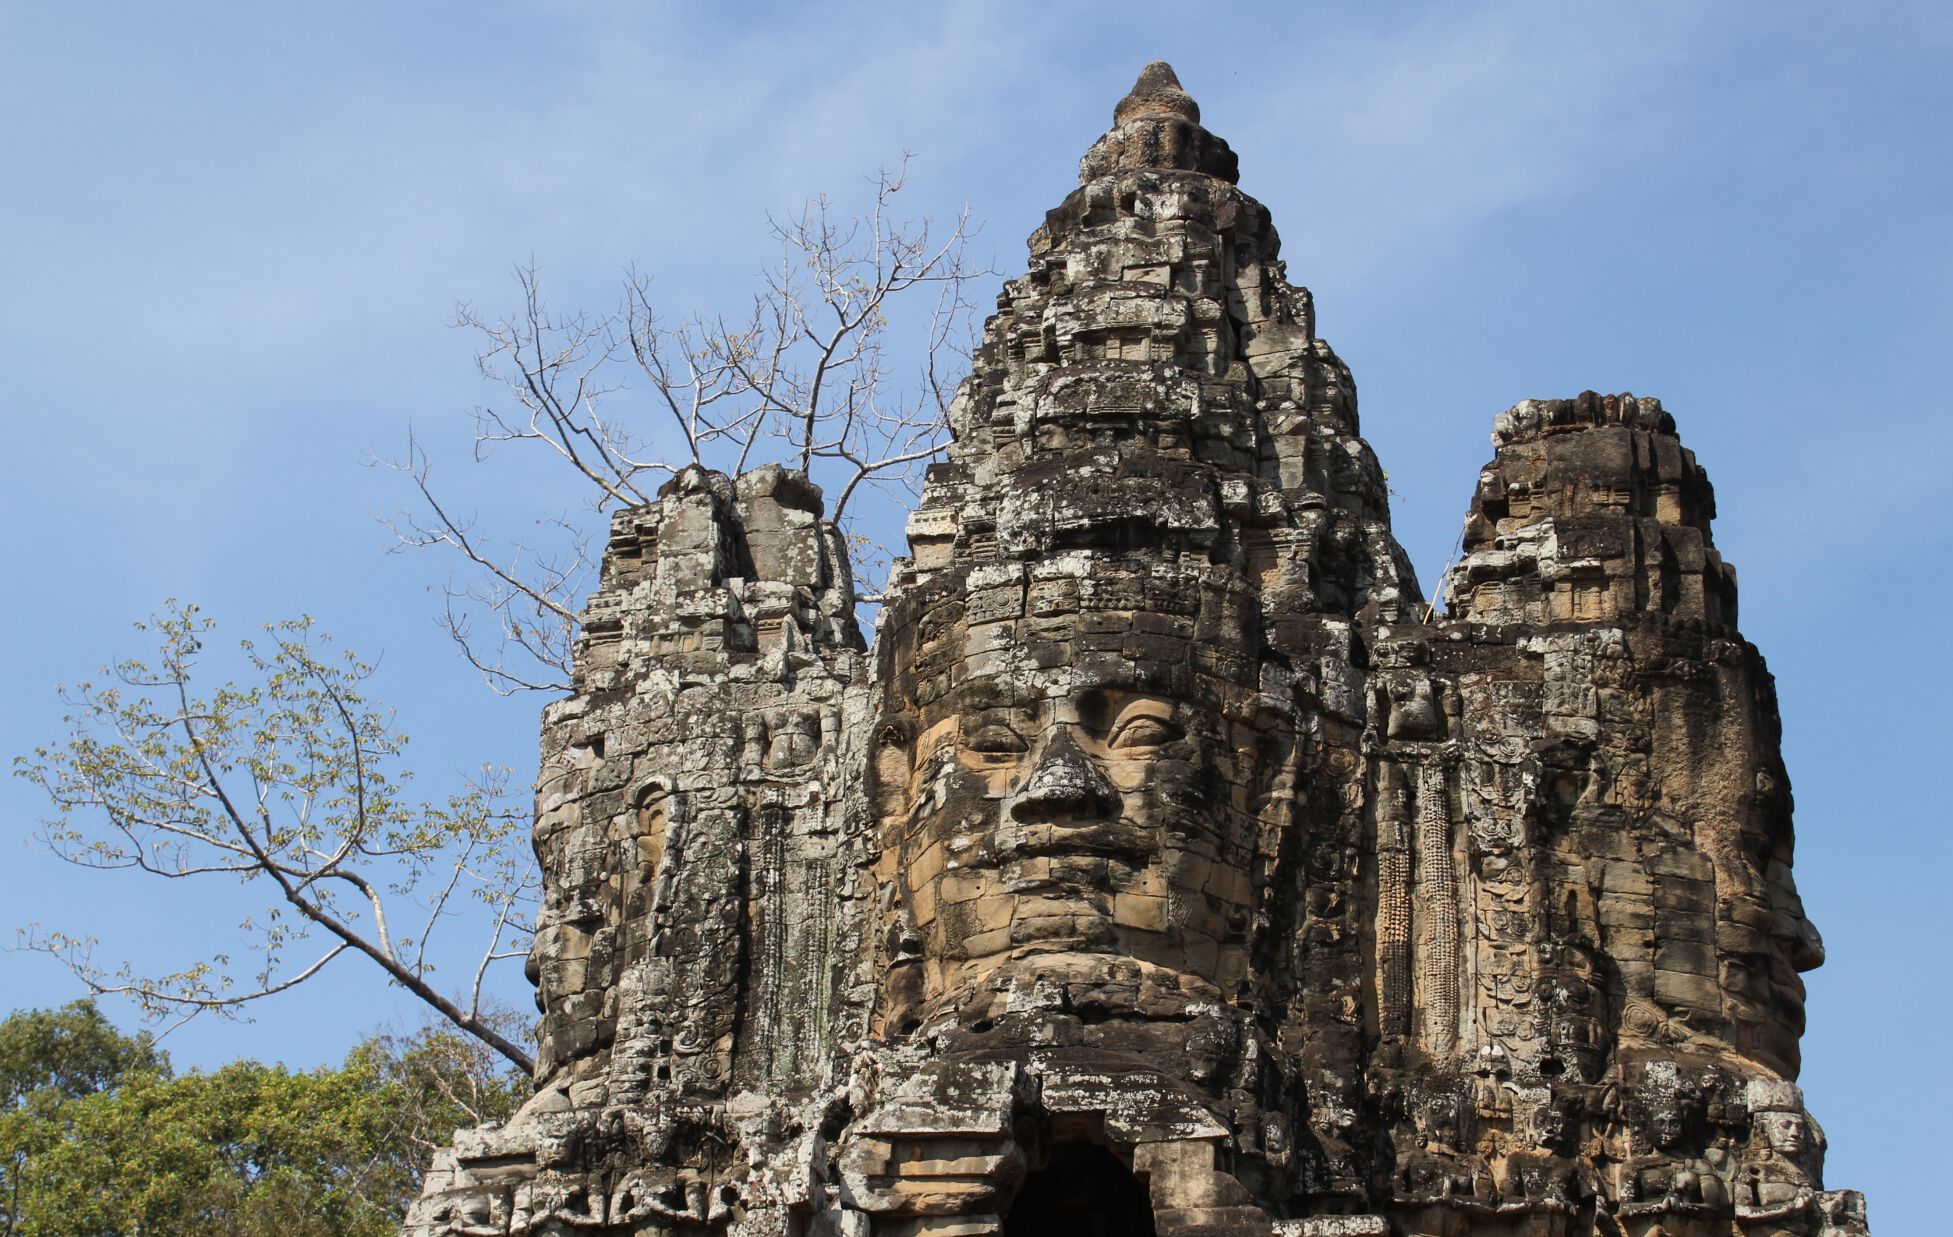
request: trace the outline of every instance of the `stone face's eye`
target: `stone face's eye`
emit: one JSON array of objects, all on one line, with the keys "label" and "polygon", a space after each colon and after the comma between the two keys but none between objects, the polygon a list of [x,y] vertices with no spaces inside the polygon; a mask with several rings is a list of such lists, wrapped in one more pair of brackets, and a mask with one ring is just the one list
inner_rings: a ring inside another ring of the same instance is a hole
[{"label": "stone face's eye", "polygon": [[973,753],[984,756],[1003,756],[1020,754],[1028,750],[1028,745],[1022,736],[1008,726],[996,723],[991,723],[979,727],[964,739],[964,748]]},{"label": "stone face's eye", "polygon": [[1121,724],[1109,740],[1109,746],[1116,749],[1145,748],[1163,745],[1181,738],[1182,730],[1168,719],[1150,715],[1141,715],[1129,719]]}]

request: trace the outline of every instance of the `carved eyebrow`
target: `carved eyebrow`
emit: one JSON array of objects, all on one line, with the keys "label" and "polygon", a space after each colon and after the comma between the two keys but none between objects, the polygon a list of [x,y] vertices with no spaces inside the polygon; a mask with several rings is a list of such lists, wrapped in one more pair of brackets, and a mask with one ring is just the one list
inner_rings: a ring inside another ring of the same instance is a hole
[{"label": "carved eyebrow", "polygon": [[1104,730],[1112,734],[1139,720],[1148,719],[1170,723],[1174,721],[1177,711],[1174,701],[1159,697],[1141,694],[1121,693],[1109,693],[1111,706]]},{"label": "carved eyebrow", "polygon": [[972,709],[965,713],[959,723],[959,728],[966,731],[985,726],[1000,726],[1016,731],[1022,729],[1024,723],[1034,719],[1034,711],[1027,705],[993,705],[988,707]]},{"label": "carved eyebrow", "polygon": [[1152,716],[1164,720],[1170,720],[1175,711],[1174,702],[1161,697],[1145,695],[1132,695],[1122,703],[1118,711],[1117,720],[1123,722],[1142,716]]},{"label": "carved eyebrow", "polygon": [[960,735],[960,751],[991,755],[1025,752],[1029,749],[1030,741],[1018,728],[1000,720],[991,718],[977,720]]},{"label": "carved eyebrow", "polygon": [[1130,663],[1121,662],[1110,666],[1100,665],[1092,668],[1074,667],[1074,682],[1076,693],[1095,690],[1115,700],[1128,696],[1140,690],[1138,674]]},{"label": "carved eyebrow", "polygon": [[1040,698],[1035,694],[1014,683],[1001,679],[987,679],[970,684],[963,702],[966,711],[974,712],[994,710],[1008,710],[1019,713],[1032,712],[1040,702]]}]

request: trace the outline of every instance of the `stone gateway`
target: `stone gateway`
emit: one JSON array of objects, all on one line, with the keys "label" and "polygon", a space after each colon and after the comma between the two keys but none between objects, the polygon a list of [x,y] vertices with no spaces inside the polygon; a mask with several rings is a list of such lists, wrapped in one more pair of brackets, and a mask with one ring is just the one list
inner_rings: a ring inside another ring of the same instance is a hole
[{"label": "stone gateway", "polygon": [[548,884],[530,968],[542,1014],[536,1096],[508,1125],[469,1131],[437,1156],[406,1233],[844,1237],[1211,1234],[1215,1237],[1862,1237],[1863,1198],[1822,1186],[1823,1137],[1796,1088],[1804,972],[1824,957],[1792,883],[1791,801],[1770,674],[1737,629],[1735,577],[1711,543],[1712,488],[1658,401],[1626,395],[1523,402],[1499,416],[1440,612],[1427,605],[1390,527],[1383,473],[1360,433],[1351,374],[1316,332],[1310,293],[1288,283],[1267,209],[1236,188],[1236,160],[1164,63],[1149,65],[1082,163],[1081,184],[1031,236],[1029,271],[1006,284],[954,408],[948,458],[932,468],[870,652],[855,623],[848,560],[816,489],[794,472],[680,473],[651,505],[619,513],[578,653],[577,693],[546,712],[534,843]]}]

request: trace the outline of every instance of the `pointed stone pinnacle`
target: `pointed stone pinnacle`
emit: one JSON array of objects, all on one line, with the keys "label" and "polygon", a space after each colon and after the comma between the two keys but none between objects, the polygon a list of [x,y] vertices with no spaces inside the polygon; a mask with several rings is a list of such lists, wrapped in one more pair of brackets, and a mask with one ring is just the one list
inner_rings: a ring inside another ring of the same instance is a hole
[{"label": "pointed stone pinnacle", "polygon": [[1113,127],[1081,159],[1081,181],[1143,169],[1193,171],[1217,177],[1231,184],[1238,180],[1238,161],[1225,142],[1201,126],[1199,106],[1181,86],[1173,68],[1163,60],[1146,64],[1130,92],[1115,106]]},{"label": "pointed stone pinnacle", "polygon": [[1200,115],[1197,103],[1182,87],[1172,67],[1165,61],[1156,60],[1145,65],[1130,92],[1115,106],[1114,126],[1121,126],[1131,121],[1151,117],[1179,117],[1198,124]]}]

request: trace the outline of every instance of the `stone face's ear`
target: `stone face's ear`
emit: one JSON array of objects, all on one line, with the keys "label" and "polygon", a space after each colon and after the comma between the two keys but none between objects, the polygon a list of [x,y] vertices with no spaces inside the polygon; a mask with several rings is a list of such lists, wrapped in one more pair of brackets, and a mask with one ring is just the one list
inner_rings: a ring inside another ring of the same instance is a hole
[{"label": "stone face's ear", "polygon": [[866,769],[866,797],[874,819],[884,821],[906,811],[914,765],[914,723],[906,717],[883,722],[878,728],[871,743]]}]

